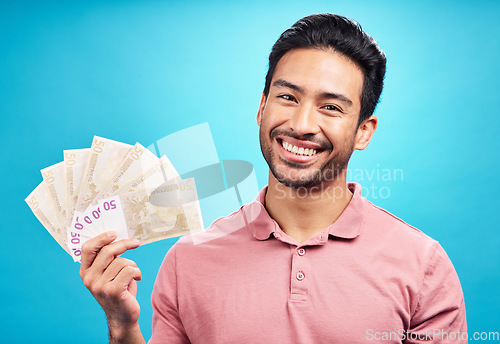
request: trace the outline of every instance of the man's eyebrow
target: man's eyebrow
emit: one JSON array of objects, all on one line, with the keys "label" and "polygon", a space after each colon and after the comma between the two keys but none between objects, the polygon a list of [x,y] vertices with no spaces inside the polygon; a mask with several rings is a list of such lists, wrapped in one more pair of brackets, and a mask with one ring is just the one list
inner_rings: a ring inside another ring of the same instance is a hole
[{"label": "man's eyebrow", "polygon": [[328,92],[324,92],[320,94],[320,98],[327,99],[337,99],[346,103],[349,105],[352,105],[353,103],[350,99],[345,96],[341,94]]},{"label": "man's eyebrow", "polygon": [[286,87],[296,91],[303,94],[304,93],[305,93],[304,89],[299,86],[292,83],[283,79],[278,79],[273,82],[273,86],[284,87]]}]

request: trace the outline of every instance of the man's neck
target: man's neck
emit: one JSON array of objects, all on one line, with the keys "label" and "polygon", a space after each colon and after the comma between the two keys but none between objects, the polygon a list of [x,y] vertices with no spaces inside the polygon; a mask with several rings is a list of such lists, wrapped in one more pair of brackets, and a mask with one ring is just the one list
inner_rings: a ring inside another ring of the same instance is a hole
[{"label": "man's neck", "polygon": [[300,188],[296,189],[287,187],[277,181],[275,177],[270,172],[269,177],[269,183],[265,199],[266,208],[271,217],[278,223],[283,231],[299,243],[304,242],[311,237],[334,223],[348,205],[353,195],[347,186],[345,173],[341,173],[335,180],[309,188]]}]

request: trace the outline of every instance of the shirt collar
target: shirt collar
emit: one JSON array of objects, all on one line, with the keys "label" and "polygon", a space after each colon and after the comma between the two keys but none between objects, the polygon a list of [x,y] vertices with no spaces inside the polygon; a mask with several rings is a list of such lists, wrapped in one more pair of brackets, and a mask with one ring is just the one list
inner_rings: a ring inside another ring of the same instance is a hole
[{"label": "shirt collar", "polygon": [[[361,195],[361,187],[360,183],[350,182],[346,184],[353,195],[352,199],[336,221],[326,229],[329,235],[336,237],[347,239],[352,239],[358,236],[361,232],[364,222],[364,213],[363,209],[364,203],[364,199]],[[271,218],[265,207],[265,197],[267,190],[266,185],[258,194],[253,202],[247,204],[244,208],[244,213],[246,217],[247,224],[251,227],[254,237],[259,240],[266,240],[273,232],[277,236],[282,236],[283,232],[276,221]]]}]

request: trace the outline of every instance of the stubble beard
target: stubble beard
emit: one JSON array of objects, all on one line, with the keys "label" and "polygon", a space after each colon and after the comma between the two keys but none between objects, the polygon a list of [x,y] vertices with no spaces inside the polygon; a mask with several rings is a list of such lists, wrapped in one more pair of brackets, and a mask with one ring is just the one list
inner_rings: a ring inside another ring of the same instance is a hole
[{"label": "stubble beard", "polygon": [[[272,144],[274,139],[271,131],[270,142],[266,141],[261,127],[259,134],[261,149],[263,155],[274,177],[284,186],[295,189],[304,188],[308,189],[316,186],[320,186],[326,183],[330,183],[334,181],[340,173],[346,169],[351,155],[353,151],[354,141],[351,141],[347,150],[341,151],[336,155],[326,162],[319,168],[310,171],[311,164],[305,164],[290,162],[280,157],[276,157],[272,150]],[[279,169],[276,162],[277,158],[285,165],[289,167],[287,170],[298,176],[293,177],[289,177],[285,171]]]}]

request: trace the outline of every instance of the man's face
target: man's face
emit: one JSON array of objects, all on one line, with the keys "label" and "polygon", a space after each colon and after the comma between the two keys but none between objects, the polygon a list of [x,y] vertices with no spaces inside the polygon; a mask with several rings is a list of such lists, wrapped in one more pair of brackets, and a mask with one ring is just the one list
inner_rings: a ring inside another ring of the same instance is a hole
[{"label": "man's face", "polygon": [[360,68],[348,58],[338,53],[316,49],[295,49],[284,55],[277,64],[271,83],[268,97],[262,97],[256,122],[260,125],[260,141],[263,154],[275,178],[284,185],[293,188],[314,186],[326,181],[331,181],[345,168],[354,149],[361,149],[357,126],[361,104],[361,96],[364,77]]}]

